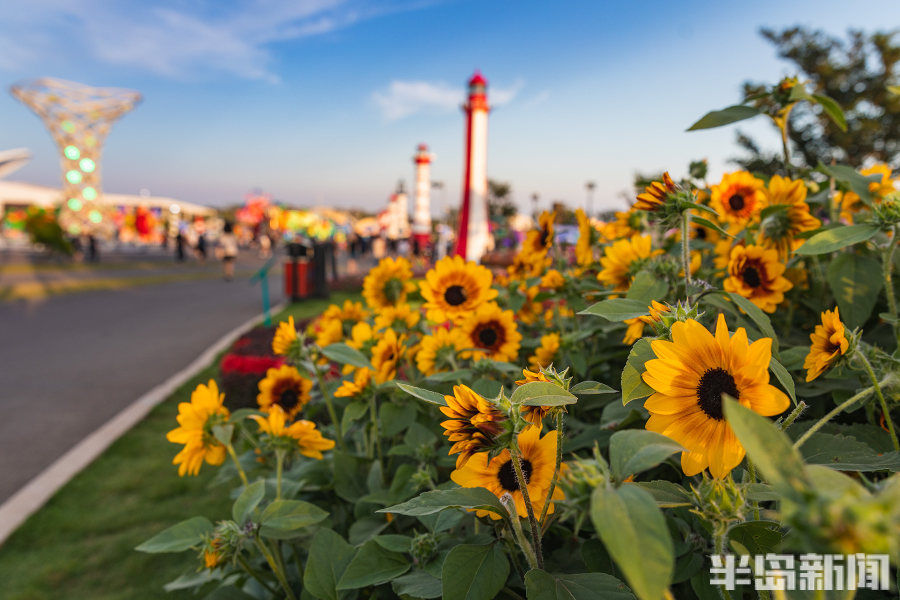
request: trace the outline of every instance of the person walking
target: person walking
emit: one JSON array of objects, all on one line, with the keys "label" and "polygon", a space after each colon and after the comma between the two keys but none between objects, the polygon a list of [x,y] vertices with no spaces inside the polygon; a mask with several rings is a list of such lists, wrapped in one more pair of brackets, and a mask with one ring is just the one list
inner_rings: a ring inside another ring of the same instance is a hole
[{"label": "person walking", "polygon": [[230,222],[226,222],[223,229],[223,233],[219,239],[219,243],[222,250],[223,270],[225,281],[230,281],[234,278],[235,263],[238,252],[238,246],[237,239],[233,231],[233,227]]}]

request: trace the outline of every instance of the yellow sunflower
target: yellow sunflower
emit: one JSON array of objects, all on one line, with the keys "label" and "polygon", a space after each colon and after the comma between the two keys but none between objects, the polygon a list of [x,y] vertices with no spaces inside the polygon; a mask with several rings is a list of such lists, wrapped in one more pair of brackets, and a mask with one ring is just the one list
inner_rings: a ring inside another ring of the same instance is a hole
[{"label": "yellow sunflower", "polygon": [[363,296],[371,309],[376,310],[405,303],[408,294],[415,289],[415,285],[412,281],[413,273],[409,261],[402,257],[394,258],[388,257],[381,260],[378,265],[370,270],[363,283]]},{"label": "yellow sunflower", "polygon": [[852,191],[839,192],[835,192],[834,200],[835,204],[840,207],[840,218],[845,222],[850,225],[854,224],[854,215],[866,206],[865,205],[859,195]]},{"label": "yellow sunflower", "polygon": [[565,280],[562,274],[557,269],[549,269],[543,276],[539,284],[539,288],[551,289],[555,290],[565,285]]},{"label": "yellow sunflower", "polygon": [[745,329],[739,328],[732,337],[728,331],[724,316],[719,314],[714,337],[703,325],[692,319],[672,324],[672,341],[656,340],[651,342],[651,347],[657,358],[647,361],[643,380],[656,392],[644,402],[650,416],[646,424],[647,429],[670,437],[685,448],[680,460],[685,475],[695,475],[708,467],[715,478],[723,478],[743,460],[745,451],[725,419],[723,411],[723,396],[728,395],[744,406],[764,416],[778,415],[788,408],[790,401],[784,393],[770,384],[768,370],[771,357],[771,338],[763,338],[749,344]]},{"label": "yellow sunflower", "polygon": [[615,220],[605,224],[601,228],[600,234],[608,241],[612,242],[617,240],[631,237],[638,234],[644,230],[644,220],[641,212],[637,211],[631,206],[627,211],[615,212]]},{"label": "yellow sunflower", "polygon": [[[543,423],[543,419],[553,407],[551,406],[529,406],[524,404],[519,407],[523,417],[529,424],[541,429]],[[518,385],[523,385],[527,383],[538,381],[543,382],[548,382],[549,380],[543,372],[538,369],[533,370],[523,369],[523,373],[524,379],[514,382]]]},{"label": "yellow sunflower", "polygon": [[669,307],[654,300],[648,308],[650,314],[631,319],[627,319],[623,322],[628,325],[625,336],[622,342],[629,345],[633,344],[642,337],[645,325],[650,325],[660,322],[662,313],[669,312]]},{"label": "yellow sunflower", "polygon": [[331,344],[342,341],[344,334],[343,325],[340,319],[327,317],[323,314],[310,325],[310,332],[314,337],[315,343],[319,348],[323,348]]},{"label": "yellow sunflower", "polygon": [[877,163],[860,171],[863,176],[881,175],[880,181],[869,182],[869,191],[875,196],[876,201],[880,201],[883,197],[897,190],[891,176],[892,176],[892,168],[888,165],[884,163]]},{"label": "yellow sunflower", "polygon": [[301,374],[296,368],[288,365],[281,365],[280,367],[267,369],[266,377],[258,383],[259,392],[257,399],[261,412],[269,412],[276,406],[283,410],[289,418],[293,418],[311,400],[310,393],[313,383]]},{"label": "yellow sunflower", "polygon": [[463,357],[478,360],[485,357],[498,361],[514,361],[517,357],[522,337],[517,328],[512,310],[502,310],[496,303],[490,302],[481,305],[464,320],[460,326],[465,339],[466,347],[477,349],[464,352]]},{"label": "yellow sunflower", "polygon": [[379,311],[375,319],[375,331],[391,328],[398,329],[411,329],[417,325],[421,317],[420,313],[412,309],[409,304],[404,303],[396,306],[387,307]]},{"label": "yellow sunflower", "polygon": [[549,333],[541,337],[541,345],[535,350],[535,354],[529,357],[529,364],[532,369],[537,370],[549,366],[555,358],[560,348],[560,337],[558,333]]},{"label": "yellow sunflower", "polygon": [[643,193],[637,195],[637,199],[632,209],[653,212],[660,210],[665,203],[668,196],[677,191],[677,187],[667,171],[663,175],[662,182],[654,181],[646,187]]},{"label": "yellow sunflower", "polygon": [[334,393],[334,397],[355,397],[361,395],[370,382],[372,370],[366,368],[358,368],[355,372],[352,380],[344,380]]},{"label": "yellow sunflower", "polygon": [[579,208],[575,211],[578,227],[579,234],[575,249],[575,256],[577,264],[581,267],[587,267],[594,263],[594,255],[593,248],[596,236],[596,232],[589,218],[583,210]]},{"label": "yellow sunflower", "polygon": [[[541,437],[539,428],[529,427],[521,432],[517,438],[521,454],[522,470],[533,509],[536,514],[541,514],[553,477],[557,450],[558,435],[555,430]],[[462,487],[483,487],[495,494],[498,498],[507,493],[512,495],[518,516],[524,518],[528,516],[526,505],[516,476],[509,450],[505,449],[498,455],[488,461],[488,453],[480,453],[451,473],[451,479]],[[487,516],[495,520],[502,518],[493,512],[475,509],[476,515],[480,517]],[[556,487],[551,500],[563,500],[565,496],[560,488]],[[555,511],[552,502],[547,511],[550,515]]]},{"label": "yellow sunflower", "polygon": [[728,269],[728,277],[723,284],[725,290],[747,298],[765,312],[772,313],[784,299],[784,293],[792,288],[793,284],[783,275],[787,267],[779,260],[777,251],[753,245],[737,246],[732,249]]},{"label": "yellow sunflower", "polygon": [[446,406],[440,408],[441,412],[449,419],[441,423],[444,433],[453,444],[448,454],[459,453],[456,464],[457,468],[463,467],[473,454],[490,450],[494,443],[496,436],[501,433],[506,416],[490,402],[465,385],[453,386],[453,395],[445,395]]},{"label": "yellow sunflower", "polygon": [[612,287],[617,291],[626,291],[630,285],[633,275],[644,261],[662,253],[662,250],[651,250],[651,235],[640,236],[636,235],[628,239],[619,240],[606,247],[604,255],[600,260],[602,268],[596,278],[601,282]]},{"label": "yellow sunflower", "polygon": [[507,269],[507,273],[510,279],[519,280],[525,280],[534,277],[538,277],[542,276],[545,270],[552,264],[552,260],[546,251],[534,252],[529,250],[528,246],[524,245],[515,256],[512,263]]},{"label": "yellow sunflower", "polygon": [[766,198],[764,182],[745,171],[741,171],[733,173],[725,174],[719,184],[711,188],[711,195],[710,206],[717,211],[721,219],[729,223],[744,225],[758,216],[760,212],[766,205]]},{"label": "yellow sunflower", "polygon": [[324,457],[322,451],[334,448],[335,441],[324,438],[314,422],[306,420],[298,420],[286,426],[285,412],[276,404],[269,412],[266,417],[251,414],[250,418],[256,421],[260,428],[261,432],[273,438],[288,438],[295,441],[301,455],[320,460]]},{"label": "yellow sunflower", "polygon": [[482,304],[496,297],[498,292],[491,287],[492,275],[489,269],[473,262],[467,262],[458,256],[447,256],[438,261],[433,268],[426,273],[425,278],[420,284],[421,293],[424,300],[428,319],[436,323],[442,323],[448,320],[457,321]]},{"label": "yellow sunflower", "polygon": [[531,324],[535,322],[543,312],[543,304],[534,300],[540,292],[539,286],[533,286],[527,288],[523,286],[519,288],[518,293],[524,296],[524,300],[522,305],[516,313],[515,318],[520,322],[526,324]]},{"label": "yellow sunflower", "polygon": [[291,347],[298,338],[293,316],[290,316],[288,321],[282,321],[278,326],[275,333],[272,344],[272,350],[275,355],[286,355]]},{"label": "yellow sunflower", "polygon": [[213,426],[226,422],[230,413],[223,405],[224,394],[220,394],[216,382],[211,379],[207,385],[199,384],[192,393],[190,401],[179,403],[177,420],[179,427],[168,432],[166,437],[168,441],[185,446],[174,458],[172,463],[179,466],[178,476],[198,474],[204,460],[211,465],[221,465],[226,457],[226,447],[216,439],[212,432]]},{"label": "yellow sunflower", "polygon": [[224,557],[223,546],[226,544],[222,538],[217,535],[208,539],[205,543],[202,552],[205,568],[212,570],[224,562]]},{"label": "yellow sunflower", "polygon": [[841,322],[838,307],[831,311],[826,311],[821,314],[821,324],[816,326],[814,331],[810,336],[811,344],[810,351],[804,362],[804,367],[807,371],[806,381],[810,382],[818,377],[827,370],[843,355],[848,351],[849,342],[845,334],[845,325]]},{"label": "yellow sunflower", "polygon": [[346,340],[346,344],[358,350],[363,351],[367,349],[374,344],[375,338],[375,331],[368,322],[362,321],[353,325],[351,330],[349,339]]},{"label": "yellow sunflower", "polygon": [[381,335],[379,340],[372,349],[372,364],[375,369],[374,378],[377,384],[384,383],[395,378],[397,373],[397,366],[405,351],[402,336],[398,336],[393,329],[387,329]]},{"label": "yellow sunflower", "polygon": [[552,246],[554,239],[554,222],[556,218],[556,213],[551,211],[543,211],[538,218],[538,229],[529,231],[523,243],[523,249],[527,249],[529,253],[539,254],[546,253]]},{"label": "yellow sunflower", "polygon": [[466,338],[458,328],[447,329],[440,327],[435,329],[431,335],[423,337],[416,355],[416,363],[418,368],[424,375],[429,376],[435,373],[453,370],[455,366],[455,359],[458,352],[466,348]]},{"label": "yellow sunflower", "polygon": [[774,175],[769,182],[767,190],[767,199],[769,206],[778,205],[787,205],[786,211],[772,214],[763,221],[760,228],[760,244],[764,247],[777,249],[780,257],[786,259],[789,253],[797,249],[805,241],[796,237],[801,233],[818,229],[821,224],[820,220],[813,216],[806,201],[807,189],[803,181]]}]

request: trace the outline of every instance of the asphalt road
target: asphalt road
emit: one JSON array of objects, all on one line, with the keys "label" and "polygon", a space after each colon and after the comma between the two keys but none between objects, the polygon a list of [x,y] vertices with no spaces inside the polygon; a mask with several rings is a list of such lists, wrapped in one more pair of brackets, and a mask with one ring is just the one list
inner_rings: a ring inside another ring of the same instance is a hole
[{"label": "asphalt road", "polygon": [[[224,334],[261,311],[261,291],[244,278],[229,282],[210,279],[131,288],[118,291],[88,292],[56,296],[34,303],[0,303],[0,503],[115,414],[169,376],[177,372]],[[282,301],[279,272],[273,269],[269,281],[272,304]]]}]

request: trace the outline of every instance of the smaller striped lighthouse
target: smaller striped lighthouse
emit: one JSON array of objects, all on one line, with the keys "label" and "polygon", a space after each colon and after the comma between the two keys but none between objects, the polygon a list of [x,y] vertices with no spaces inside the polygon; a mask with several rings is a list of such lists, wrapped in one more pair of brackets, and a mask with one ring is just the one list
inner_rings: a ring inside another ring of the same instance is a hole
[{"label": "smaller striped lighthouse", "polygon": [[487,81],[477,70],[468,83],[468,99],[463,109],[466,114],[466,149],[463,188],[455,253],[467,260],[479,261],[488,248],[489,232],[487,201],[487,130],[489,107],[487,99]]},{"label": "smaller striped lighthouse", "polygon": [[432,157],[426,144],[422,143],[417,147],[417,151],[413,158],[415,166],[415,179],[412,233],[416,246],[422,251],[429,247],[431,235],[431,218],[430,195],[431,184],[430,175],[430,166]]}]

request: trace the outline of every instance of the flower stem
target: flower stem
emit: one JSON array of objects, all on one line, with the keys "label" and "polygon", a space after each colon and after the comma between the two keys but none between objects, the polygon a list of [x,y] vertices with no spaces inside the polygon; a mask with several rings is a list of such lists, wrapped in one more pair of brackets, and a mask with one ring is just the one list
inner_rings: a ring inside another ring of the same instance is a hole
[{"label": "flower stem", "polygon": [[285,451],[279,448],[276,452],[276,500],[281,499],[282,493],[282,480],[284,457]]},{"label": "flower stem", "polygon": [[296,596],[293,591],[281,567],[271,552],[267,549],[265,544],[257,537],[255,540],[257,546],[269,565],[289,600],[297,600]]},{"label": "flower stem", "polygon": [[685,285],[686,286],[685,293],[686,299],[690,292],[691,279],[690,266],[690,229],[691,217],[689,209],[682,212],[681,236],[682,240],[682,261],[684,273]]},{"label": "flower stem", "polygon": [[556,442],[557,448],[555,468],[553,477],[540,515],[539,523],[543,529],[543,526],[546,518],[553,494],[557,485],[561,466],[563,450],[564,414],[562,409],[557,408],[556,421],[556,432],[557,438]]},{"label": "flower stem", "polygon": [[857,349],[856,353],[862,363],[864,368],[868,375],[880,404],[883,412],[888,429],[895,451],[900,451],[900,446],[891,415],[879,383],[876,377],[870,362],[865,356],[863,352]]},{"label": "flower stem", "polygon": [[[715,544],[715,551],[716,555],[724,557],[724,548],[727,535],[727,531],[723,527],[722,530],[716,533],[714,542]],[[718,587],[718,590],[723,600],[733,600],[729,592],[724,585]]]},{"label": "flower stem", "polygon": [[327,394],[322,373],[318,366],[314,367],[320,392],[325,402],[331,420],[336,433],[337,443],[341,450],[345,450],[343,435],[341,428],[341,424],[337,417],[331,396]]},{"label": "flower stem", "polygon": [[527,540],[522,529],[520,519],[513,500],[510,494],[505,494],[499,498],[501,502],[510,514],[510,522],[515,538],[526,557],[531,568],[537,568],[537,560],[534,550]]},{"label": "flower stem", "polygon": [[785,419],[780,425],[780,429],[783,431],[787,430],[793,423],[805,410],[808,406],[805,402],[801,400],[795,407],[792,411]]},{"label": "flower stem", "polygon": [[235,451],[232,444],[230,443],[226,445],[227,451],[232,459],[236,467],[242,482],[245,487],[249,485],[248,479],[239,461]]},{"label": "flower stem", "polygon": [[277,591],[263,578],[262,574],[255,569],[239,554],[235,555],[237,561],[245,571],[273,595],[277,595]]},{"label": "flower stem", "polygon": [[512,461],[516,475],[519,489],[522,494],[525,503],[532,534],[537,568],[543,569],[543,561],[541,543],[541,533],[535,516],[533,507],[527,487],[527,482],[523,474],[520,452],[517,442],[514,440],[511,445]]},{"label": "flower stem", "polygon": [[837,406],[811,426],[803,435],[794,442],[793,447],[798,449],[817,431],[831,420],[835,416],[866,396],[874,389],[870,387],[863,390]]},{"label": "flower stem", "polygon": [[383,460],[379,435],[379,422],[377,412],[376,394],[372,392],[369,398],[369,407],[371,427],[371,444],[368,455],[371,459],[377,454],[380,464]]}]

